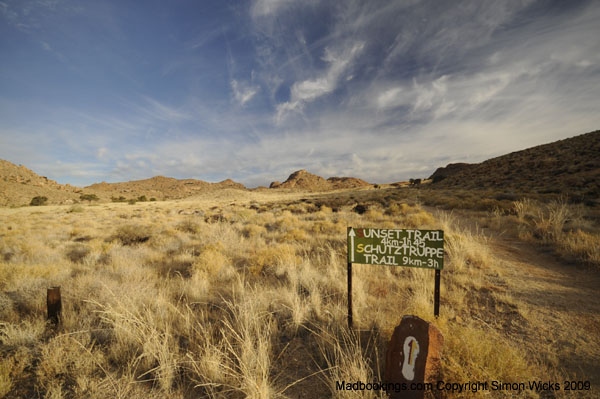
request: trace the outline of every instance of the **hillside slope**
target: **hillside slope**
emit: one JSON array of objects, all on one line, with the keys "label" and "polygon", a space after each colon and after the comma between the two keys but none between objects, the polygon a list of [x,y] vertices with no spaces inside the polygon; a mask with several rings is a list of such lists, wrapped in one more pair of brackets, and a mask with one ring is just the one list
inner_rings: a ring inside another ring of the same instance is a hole
[{"label": "hillside slope", "polygon": [[4,160],[0,160],[0,206],[16,206],[28,204],[34,196],[44,196],[48,198],[48,203],[68,203],[80,198],[77,192],[81,189],[67,184],[65,185],[60,184],[55,181],[39,175],[22,165],[18,166],[10,162]]},{"label": "hillside slope", "polygon": [[600,197],[600,130],[585,134],[493,158],[478,164],[451,164],[444,168],[438,168],[430,178],[434,180],[432,187],[476,189],[485,189],[492,188],[522,192],[529,192],[563,194],[575,199],[594,199]]}]

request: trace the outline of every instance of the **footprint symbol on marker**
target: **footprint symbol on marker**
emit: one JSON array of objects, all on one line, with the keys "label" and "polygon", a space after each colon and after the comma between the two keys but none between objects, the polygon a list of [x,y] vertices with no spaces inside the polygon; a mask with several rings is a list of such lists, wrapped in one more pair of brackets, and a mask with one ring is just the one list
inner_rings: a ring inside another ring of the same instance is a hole
[{"label": "footprint symbol on marker", "polygon": [[416,359],[420,349],[419,345],[416,339],[411,336],[407,336],[404,342],[403,348],[405,356],[402,363],[402,367],[401,371],[404,378],[409,381],[413,381],[415,374],[415,367]]}]

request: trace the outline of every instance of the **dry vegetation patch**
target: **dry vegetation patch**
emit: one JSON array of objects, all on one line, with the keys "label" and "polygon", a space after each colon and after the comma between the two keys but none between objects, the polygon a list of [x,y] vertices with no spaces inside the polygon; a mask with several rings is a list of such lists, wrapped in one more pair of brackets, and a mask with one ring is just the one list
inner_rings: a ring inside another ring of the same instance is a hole
[{"label": "dry vegetation patch", "polygon": [[[29,210],[0,210],[0,394],[10,398],[43,397],[105,398],[192,397],[226,398],[373,397],[369,392],[355,393],[335,391],[335,381],[381,380],[386,341],[404,314],[413,314],[434,322],[447,338],[442,361],[446,380],[454,381],[501,379],[506,382],[562,376],[591,379],[584,371],[563,372],[559,364],[569,351],[555,354],[552,345],[532,340],[541,322],[552,323],[550,316],[541,318],[535,298],[520,296],[511,280],[520,268],[500,258],[489,235],[467,227],[461,218],[443,212],[434,214],[419,204],[418,198],[402,198],[383,189],[321,195],[317,200],[295,192],[265,199],[259,195],[240,202],[189,201],[149,203],[139,208],[121,204],[85,208],[85,212],[57,212],[53,207],[34,213]],[[367,265],[354,266],[355,331],[346,327],[346,227],[442,228],[445,232],[447,258],[442,281],[442,310],[439,320],[432,317],[433,275],[430,270]],[[563,217],[559,204],[540,209],[534,202],[518,202],[510,212],[487,215],[501,229],[508,223],[526,239],[552,246],[594,263],[595,225],[572,210]],[[54,285],[63,287],[64,310],[62,326],[54,332],[45,325],[45,288]],[[598,355],[596,335],[578,352],[586,365]],[[590,307],[590,321],[598,314]],[[471,397],[467,392],[453,397]],[[357,204],[366,208],[357,213]]]}]

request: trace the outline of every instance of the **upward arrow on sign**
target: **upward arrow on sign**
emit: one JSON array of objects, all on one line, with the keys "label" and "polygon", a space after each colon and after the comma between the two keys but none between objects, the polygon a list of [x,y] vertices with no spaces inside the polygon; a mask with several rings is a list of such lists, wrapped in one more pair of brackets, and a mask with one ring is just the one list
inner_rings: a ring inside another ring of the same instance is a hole
[{"label": "upward arrow on sign", "polygon": [[348,235],[350,238],[350,261],[353,262],[354,262],[354,238],[356,235],[353,229],[351,227]]}]

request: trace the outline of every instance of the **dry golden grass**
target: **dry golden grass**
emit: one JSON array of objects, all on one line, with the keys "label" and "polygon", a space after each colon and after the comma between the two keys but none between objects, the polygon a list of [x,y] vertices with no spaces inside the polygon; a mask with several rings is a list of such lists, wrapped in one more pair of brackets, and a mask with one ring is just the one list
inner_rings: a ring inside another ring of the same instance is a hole
[{"label": "dry golden grass", "polygon": [[[329,207],[315,194],[280,191],[276,193],[210,194],[205,197],[181,201],[83,206],[81,210],[57,206],[0,210],[0,397],[95,398],[216,398],[375,397],[372,392],[336,392],[335,381],[381,380],[386,342],[404,314],[413,314],[436,323],[446,338],[442,363],[446,381],[489,380],[514,381],[565,378],[591,379],[587,369],[564,369],[560,364],[572,354],[540,340],[535,331],[543,331],[552,341],[575,345],[582,364],[591,364],[600,356],[598,335],[571,339],[560,331],[569,320],[565,313],[549,313],[533,294],[526,296],[528,289],[549,290],[514,276],[523,268],[497,251],[493,240],[449,213],[432,214],[414,201],[374,201],[362,216],[353,211],[355,201],[338,199],[345,195],[367,200],[374,190],[335,191]],[[346,327],[346,226],[442,228],[445,232],[447,258],[442,277],[442,311],[437,321],[432,317],[433,277],[431,270],[365,265],[354,265],[354,331]],[[559,242],[578,258],[593,262],[597,257],[595,232],[565,228],[585,225],[555,206],[539,214],[534,203],[515,204],[515,216],[492,215],[515,224],[534,241]],[[45,324],[45,289],[57,285],[62,287],[64,305],[62,325],[56,331]],[[589,307],[580,319],[598,328],[596,308]],[[493,397],[512,397],[507,393],[495,393]],[[469,398],[467,392],[452,397]]]},{"label": "dry golden grass", "polygon": [[585,212],[581,205],[571,205],[562,200],[553,201],[547,204],[543,204],[527,199],[514,202],[514,209],[520,223],[519,228],[520,237],[531,241],[544,243],[554,248],[556,253],[567,259],[573,258],[579,261],[600,268],[600,229],[589,220],[585,218]]}]

